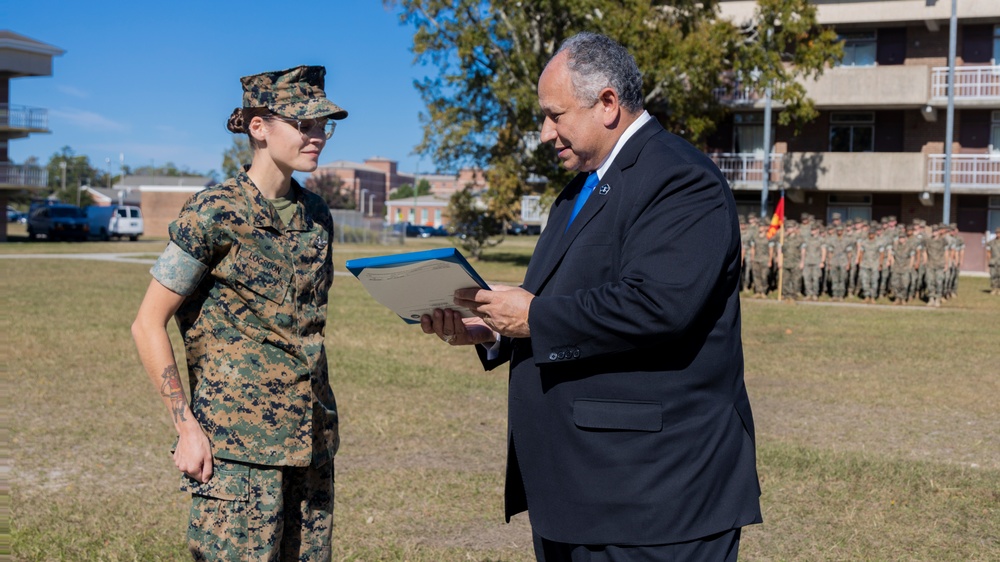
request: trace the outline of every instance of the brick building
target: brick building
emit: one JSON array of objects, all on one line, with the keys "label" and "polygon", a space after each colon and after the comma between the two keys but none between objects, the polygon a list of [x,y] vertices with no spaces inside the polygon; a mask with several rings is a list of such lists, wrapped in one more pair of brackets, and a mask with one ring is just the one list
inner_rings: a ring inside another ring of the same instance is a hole
[{"label": "brick building", "polygon": [[[892,214],[904,223],[918,217],[934,223],[943,221],[950,2],[915,0],[825,0],[817,3],[819,23],[833,27],[845,41],[843,62],[805,86],[821,115],[797,134],[791,128],[772,126],[770,206],[777,202],[777,189],[786,189],[787,216],[795,218],[804,211],[829,221],[833,211],[849,218],[877,219]],[[948,222],[956,223],[967,245],[964,270],[984,270],[983,234],[1000,225],[1000,0],[963,0],[958,3],[950,214]],[[760,213],[763,153],[763,96],[753,91],[736,90],[719,94],[733,110],[710,143],[710,151],[731,182],[742,213]],[[755,3],[747,0],[721,0],[722,15],[740,23],[752,15]]]},{"label": "brick building", "polygon": [[[430,196],[422,196],[429,217],[439,216],[441,205],[436,201],[444,201],[444,208],[452,194],[470,184],[480,190],[486,187],[485,176],[481,170],[464,169],[455,174],[420,174],[398,172],[398,162],[386,158],[376,157],[367,159],[362,163],[339,161],[321,165],[311,175],[312,179],[320,179],[325,176],[336,176],[341,180],[343,188],[353,197],[357,209],[364,212],[365,216],[375,217],[393,222],[400,216],[402,206],[396,204],[390,214],[388,202],[393,191],[405,184],[415,185],[415,181],[427,180],[431,187]],[[431,224],[437,226],[443,223],[430,218],[419,224]],[[412,200],[406,212],[412,214]]]},{"label": "brick building", "polygon": [[184,203],[195,193],[212,184],[212,178],[204,176],[153,176],[127,175],[109,192],[114,200],[138,201],[143,213],[145,236],[155,238],[168,238],[168,226],[177,218]]}]

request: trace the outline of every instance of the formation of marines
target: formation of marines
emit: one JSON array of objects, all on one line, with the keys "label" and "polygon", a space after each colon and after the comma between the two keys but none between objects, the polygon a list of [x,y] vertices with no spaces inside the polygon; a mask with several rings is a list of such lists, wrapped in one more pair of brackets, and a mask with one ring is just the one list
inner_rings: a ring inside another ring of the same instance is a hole
[{"label": "formation of marines", "polygon": [[[884,298],[898,306],[918,302],[934,307],[957,294],[960,268],[964,258],[965,244],[955,224],[930,224],[919,218],[908,224],[899,224],[893,215],[871,223],[859,218],[849,222],[842,221],[840,213],[832,213],[831,225],[825,225],[810,214],[802,213],[800,221],[786,220],[783,238],[777,234],[767,237],[769,225],[753,215],[740,223],[744,262],[742,289],[761,299],[776,290],[780,278],[782,298],[816,300],[822,295],[828,295],[835,301],[843,301],[849,297],[856,297],[871,305]],[[995,239],[988,244],[993,294],[1000,294],[1000,243]]]}]

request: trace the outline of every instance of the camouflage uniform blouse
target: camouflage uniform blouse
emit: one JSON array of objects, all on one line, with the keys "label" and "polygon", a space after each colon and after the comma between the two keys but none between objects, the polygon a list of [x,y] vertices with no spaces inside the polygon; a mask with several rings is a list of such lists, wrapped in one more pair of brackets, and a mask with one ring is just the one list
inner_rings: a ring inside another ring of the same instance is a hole
[{"label": "camouflage uniform blouse", "polygon": [[212,443],[215,457],[265,465],[318,466],[332,458],[339,444],[337,405],[329,383],[324,338],[328,292],[332,280],[331,241],[333,225],[329,210],[320,198],[291,181],[298,205],[295,214],[287,226],[283,226],[275,209],[259,192],[245,172],[236,178],[193,195],[170,228],[171,242],[150,273],[167,288],[186,297],[176,316],[185,346],[192,399],[191,409]]}]

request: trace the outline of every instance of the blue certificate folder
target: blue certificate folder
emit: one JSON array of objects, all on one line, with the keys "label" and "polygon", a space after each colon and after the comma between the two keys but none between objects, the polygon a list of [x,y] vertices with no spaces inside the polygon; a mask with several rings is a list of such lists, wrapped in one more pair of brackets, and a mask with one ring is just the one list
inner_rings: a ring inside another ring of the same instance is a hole
[{"label": "blue certificate folder", "polygon": [[407,323],[418,323],[422,314],[429,314],[436,308],[458,310],[465,318],[473,315],[468,311],[453,304],[453,294],[456,289],[478,287],[489,289],[488,285],[455,247],[430,250],[347,260],[346,267],[363,285],[378,302],[391,309]]}]

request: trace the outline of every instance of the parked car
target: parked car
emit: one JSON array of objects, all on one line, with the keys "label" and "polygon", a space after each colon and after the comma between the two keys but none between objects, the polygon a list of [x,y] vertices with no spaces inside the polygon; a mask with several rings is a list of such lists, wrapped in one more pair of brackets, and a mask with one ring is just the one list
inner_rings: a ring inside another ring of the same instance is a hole
[{"label": "parked car", "polygon": [[433,228],[428,226],[416,225],[409,223],[395,223],[392,227],[392,232],[394,236],[399,236],[405,231],[406,237],[415,237],[426,238],[432,235]]},{"label": "parked car", "polygon": [[90,230],[90,236],[104,240],[108,240],[112,237],[116,239],[127,236],[130,240],[135,241],[144,233],[144,222],[141,211],[138,207],[126,205],[112,205],[110,206],[90,206],[85,208]]},{"label": "parked car", "polygon": [[527,234],[527,229],[526,225],[516,222],[512,222],[506,230],[506,234],[511,235],[520,235]]},{"label": "parked car", "polygon": [[7,209],[7,222],[10,223],[14,222],[19,223],[25,223],[27,219],[27,215],[17,210],[8,204]]},{"label": "parked car", "polygon": [[442,225],[432,229],[431,236],[438,237],[443,237],[450,236],[453,234],[444,226]]},{"label": "parked car", "polygon": [[34,240],[40,235],[46,236],[50,240],[86,240],[89,232],[89,224],[84,210],[74,205],[54,203],[46,204],[33,204],[27,223],[27,232],[30,239]]}]

